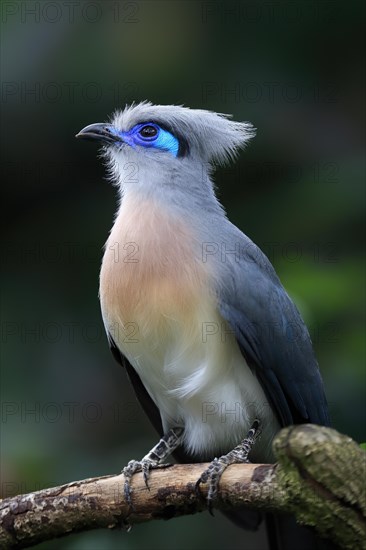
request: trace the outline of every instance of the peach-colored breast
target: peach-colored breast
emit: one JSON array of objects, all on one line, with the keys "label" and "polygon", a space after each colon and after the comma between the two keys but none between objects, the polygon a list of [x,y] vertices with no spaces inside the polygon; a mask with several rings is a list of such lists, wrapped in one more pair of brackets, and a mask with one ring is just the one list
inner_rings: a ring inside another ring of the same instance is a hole
[{"label": "peach-colored breast", "polygon": [[160,323],[164,317],[171,317],[181,321],[192,316],[199,300],[208,293],[208,281],[207,264],[200,263],[194,254],[195,239],[185,221],[173,217],[164,207],[146,199],[141,201],[136,197],[126,196],[106,245],[100,277],[100,297],[104,318],[111,322],[148,324]]}]

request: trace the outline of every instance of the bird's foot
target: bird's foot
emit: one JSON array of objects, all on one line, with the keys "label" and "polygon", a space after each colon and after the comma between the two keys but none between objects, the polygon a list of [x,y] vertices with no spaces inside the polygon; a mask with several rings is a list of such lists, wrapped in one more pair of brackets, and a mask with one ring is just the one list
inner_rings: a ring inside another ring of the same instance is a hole
[{"label": "bird's foot", "polygon": [[148,481],[149,481],[150,474],[151,470],[164,467],[169,467],[171,464],[165,464],[161,465],[158,460],[152,460],[145,457],[140,461],[134,460],[129,461],[126,467],[123,468],[122,472],[125,478],[124,483],[124,496],[126,501],[132,509],[132,500],[131,496],[132,494],[131,481],[134,474],[137,473],[142,472],[144,481],[147,489],[150,490]]},{"label": "bird's foot", "polygon": [[125,477],[124,486],[124,496],[126,501],[132,509],[132,496],[131,479],[135,473],[142,472],[144,481],[147,488],[149,491],[149,484],[148,484],[150,473],[152,469],[168,467],[171,464],[161,464],[179,445],[183,432],[183,428],[172,428],[163,436],[155,447],[144,457],[139,461],[131,460],[122,471]]},{"label": "bird's foot", "polygon": [[208,467],[202,474],[196,483],[196,492],[199,492],[199,488],[201,484],[208,483],[207,506],[211,515],[213,515],[213,505],[217,496],[219,484],[222,474],[229,465],[237,463],[250,463],[248,456],[259,434],[259,426],[260,422],[256,419],[253,423],[246,437],[240,444],[227,454],[213,460]]}]

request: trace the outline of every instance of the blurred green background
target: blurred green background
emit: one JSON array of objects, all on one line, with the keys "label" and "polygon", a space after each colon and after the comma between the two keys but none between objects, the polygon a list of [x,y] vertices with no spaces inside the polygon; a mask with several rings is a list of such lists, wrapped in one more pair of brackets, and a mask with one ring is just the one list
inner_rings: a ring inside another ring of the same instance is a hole
[{"label": "blurred green background", "polygon": [[[102,251],[116,208],[116,192],[107,182],[95,145],[74,140],[75,133],[89,123],[102,121],[129,102],[148,99],[156,103],[179,104],[233,114],[236,120],[249,120],[257,129],[257,135],[235,165],[220,169],[216,175],[219,195],[231,219],[269,255],[290,295],[296,300],[310,329],[325,382],[335,428],[365,442],[364,264],[363,259],[364,216],[364,113],[363,4],[357,1],[241,2],[204,1],[76,2],[2,2],[2,180],[8,206],[3,210],[2,251],[3,264],[1,394],[1,486],[3,497],[91,476],[119,472],[129,459],[141,457],[156,442],[156,435],[136,402],[123,370],[113,361],[105,337],[98,303],[98,277]],[[130,533],[101,531],[71,536],[37,548],[79,550],[98,549],[265,548],[263,537],[244,533],[218,515],[214,520],[207,514],[138,526]]]}]

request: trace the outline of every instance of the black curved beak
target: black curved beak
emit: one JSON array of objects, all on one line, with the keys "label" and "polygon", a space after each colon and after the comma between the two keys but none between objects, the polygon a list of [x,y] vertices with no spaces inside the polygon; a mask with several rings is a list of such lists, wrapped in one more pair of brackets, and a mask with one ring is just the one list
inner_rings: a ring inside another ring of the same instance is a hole
[{"label": "black curved beak", "polygon": [[110,143],[123,142],[123,140],[112,125],[104,123],[97,123],[86,126],[74,137],[79,138],[93,140],[98,140],[103,142]]}]

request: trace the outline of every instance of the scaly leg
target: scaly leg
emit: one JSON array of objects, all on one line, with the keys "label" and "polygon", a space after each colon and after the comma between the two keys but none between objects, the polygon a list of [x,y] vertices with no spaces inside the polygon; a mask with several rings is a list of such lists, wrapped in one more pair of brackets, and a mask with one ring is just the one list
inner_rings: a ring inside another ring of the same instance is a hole
[{"label": "scaly leg", "polygon": [[183,432],[183,428],[172,428],[162,437],[158,443],[148,454],[143,457],[141,461],[131,460],[128,464],[122,471],[125,477],[124,490],[124,496],[129,505],[132,506],[131,496],[132,492],[131,485],[131,478],[136,473],[142,471],[146,487],[149,489],[148,482],[151,469],[159,467],[162,461],[164,460],[179,446]]},{"label": "scaly leg", "polygon": [[259,433],[259,426],[260,422],[256,419],[253,423],[245,439],[229,453],[213,460],[207,469],[205,470],[196,483],[196,491],[199,491],[200,484],[209,482],[209,486],[207,498],[207,504],[209,512],[213,515],[212,509],[214,500],[216,499],[218,490],[219,482],[224,471],[229,465],[237,463],[250,463],[248,456]]}]

